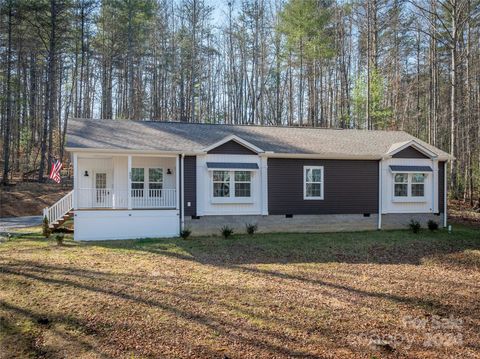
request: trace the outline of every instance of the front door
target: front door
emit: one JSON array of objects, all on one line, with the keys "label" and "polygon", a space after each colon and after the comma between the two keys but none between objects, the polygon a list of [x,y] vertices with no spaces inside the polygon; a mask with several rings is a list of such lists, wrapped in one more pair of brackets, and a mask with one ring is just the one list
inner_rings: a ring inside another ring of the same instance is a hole
[{"label": "front door", "polygon": [[109,207],[110,190],[107,186],[107,172],[95,172],[95,195],[94,200],[97,207]]}]

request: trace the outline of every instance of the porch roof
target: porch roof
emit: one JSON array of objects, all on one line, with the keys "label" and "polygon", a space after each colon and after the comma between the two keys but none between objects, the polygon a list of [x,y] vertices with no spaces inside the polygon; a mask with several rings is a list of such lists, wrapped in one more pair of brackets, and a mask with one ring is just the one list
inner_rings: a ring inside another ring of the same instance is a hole
[{"label": "porch roof", "polygon": [[373,131],[346,129],[333,129],[294,127],[239,125],[209,124],[169,122],[114,120],[70,119],[68,124],[67,135],[67,150],[74,151],[78,149],[147,151],[170,152],[190,154],[204,153],[205,148],[229,136],[236,136],[269,153],[295,155],[318,155],[327,158],[351,158],[380,159],[387,154],[392,145],[413,140],[435,153],[441,161],[449,159],[450,155],[426,143],[403,131]]}]

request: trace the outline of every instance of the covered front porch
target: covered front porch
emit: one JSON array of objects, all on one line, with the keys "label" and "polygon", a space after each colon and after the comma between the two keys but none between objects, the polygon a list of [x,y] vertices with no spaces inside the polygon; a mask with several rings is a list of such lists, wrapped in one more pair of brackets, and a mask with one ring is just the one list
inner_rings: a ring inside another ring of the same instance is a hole
[{"label": "covered front porch", "polygon": [[115,210],[138,209],[178,209],[177,189],[179,185],[179,161],[178,156],[139,155],[123,154],[114,154],[74,153],[74,167],[75,171],[74,180],[73,206],[75,210],[110,209]]}]

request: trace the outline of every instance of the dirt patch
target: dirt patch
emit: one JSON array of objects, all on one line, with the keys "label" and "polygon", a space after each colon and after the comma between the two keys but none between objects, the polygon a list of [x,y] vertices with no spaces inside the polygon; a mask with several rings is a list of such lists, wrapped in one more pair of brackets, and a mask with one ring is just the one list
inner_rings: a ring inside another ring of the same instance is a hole
[{"label": "dirt patch", "polygon": [[60,199],[71,190],[70,186],[64,184],[42,183],[29,182],[4,187],[0,187],[0,217],[11,217],[22,216],[41,215],[43,208],[50,206]]}]

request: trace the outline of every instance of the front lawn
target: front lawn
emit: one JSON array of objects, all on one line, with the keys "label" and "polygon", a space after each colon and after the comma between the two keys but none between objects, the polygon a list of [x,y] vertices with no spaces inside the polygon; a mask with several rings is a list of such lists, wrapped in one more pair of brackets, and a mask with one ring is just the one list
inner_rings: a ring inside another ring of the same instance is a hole
[{"label": "front lawn", "polygon": [[75,358],[160,358],[330,357],[480,357],[480,231],[465,227],[455,227],[453,233],[423,231],[416,235],[406,231],[365,232],[360,233],[236,235],[230,239],[208,238],[77,243],[67,239],[64,246],[57,246],[54,240],[42,240],[37,227],[31,235],[25,231],[0,242],[0,358],[20,357]]}]

